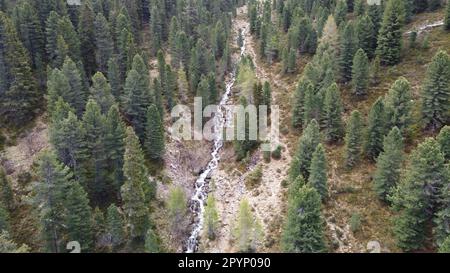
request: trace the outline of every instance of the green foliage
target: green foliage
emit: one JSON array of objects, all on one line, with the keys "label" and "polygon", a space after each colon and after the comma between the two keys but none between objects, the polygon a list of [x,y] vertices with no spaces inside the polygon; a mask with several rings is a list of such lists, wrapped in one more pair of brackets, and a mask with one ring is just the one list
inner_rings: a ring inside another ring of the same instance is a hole
[{"label": "green foliage", "polygon": [[324,133],[326,141],[330,143],[334,143],[338,142],[343,138],[344,130],[342,118],[343,109],[341,99],[339,88],[336,84],[332,84],[327,90],[325,94],[322,119],[322,128],[324,129]]},{"label": "green foliage", "polygon": [[93,239],[92,229],[93,225],[91,215],[91,209],[89,205],[89,201],[87,194],[79,183],[75,182],[70,185],[66,196],[65,205],[67,209],[67,212],[65,216],[65,227],[67,230],[67,241],[76,241],[80,243],[82,251],[92,251]]},{"label": "green foliage", "polygon": [[118,208],[113,204],[108,207],[107,211],[106,224],[106,229],[107,233],[110,237],[110,242],[113,249],[120,245],[124,242],[126,238],[125,227],[125,221],[121,213],[120,213]]},{"label": "green foliage", "polygon": [[2,166],[0,166],[0,207],[2,207],[6,209],[11,210],[15,207],[15,204],[14,195],[12,187],[11,182],[7,176],[6,172]]},{"label": "green foliage", "polygon": [[219,216],[217,211],[215,198],[210,194],[208,197],[206,204],[204,215],[205,229],[205,233],[209,240],[215,240],[219,224]]},{"label": "green foliage", "polygon": [[257,166],[255,170],[250,173],[246,178],[245,183],[247,189],[250,190],[256,188],[260,185],[262,181],[263,173],[262,166],[260,165],[258,166]]},{"label": "green foliage", "polygon": [[247,200],[243,199],[240,204],[239,209],[234,228],[232,232],[233,237],[235,241],[236,246],[239,252],[255,252],[258,248],[262,238],[262,229],[258,219],[254,216],[252,212],[249,204]]},{"label": "green foliage", "polygon": [[99,35],[99,33],[95,33],[95,23],[94,25],[95,18],[95,14],[89,1],[83,1],[79,14],[79,21],[78,30],[80,41],[81,57],[83,61],[84,67],[85,72],[88,77],[92,76],[97,70],[96,61],[92,56],[96,56],[96,45],[95,43],[96,39],[96,35]]},{"label": "green foliage", "polygon": [[320,142],[320,135],[319,126],[317,121],[313,120],[304,131],[302,136],[299,141],[298,148],[296,153],[294,159],[291,164],[290,177],[293,182],[296,178],[300,175],[306,179],[309,178],[311,162],[314,153],[316,149]]},{"label": "green foliage", "polygon": [[367,95],[367,91],[369,83],[369,61],[367,56],[363,49],[359,49],[356,53],[353,60],[352,73],[352,85],[353,87],[352,92],[354,96],[363,96]]},{"label": "green foliage", "polygon": [[450,57],[446,52],[441,50],[434,57],[428,68],[426,79],[421,91],[422,109],[422,118],[425,128],[435,131],[442,127],[445,124],[449,117],[449,104],[448,102],[450,98]]},{"label": "green foliage", "polygon": [[365,145],[364,150],[367,157],[371,160],[375,161],[378,156],[383,148],[383,140],[385,135],[386,129],[386,116],[385,107],[382,98],[379,98],[373,105],[370,111],[368,119],[368,124],[366,136],[365,141]]},{"label": "green foliage", "polygon": [[158,161],[162,161],[164,154],[165,150],[164,129],[161,118],[158,111],[157,107],[153,104],[151,104],[148,109],[147,114],[147,120],[146,127],[145,140],[144,144],[147,157],[153,160]]},{"label": "green foliage", "polygon": [[391,128],[396,126],[401,132],[404,136],[408,135],[409,128],[412,123],[412,109],[413,105],[412,96],[411,86],[409,82],[404,77],[400,77],[391,87],[384,100],[386,115],[387,117],[388,127]]},{"label": "green foliage", "polygon": [[359,162],[362,151],[363,135],[363,122],[359,111],[356,110],[351,113],[350,119],[347,125],[345,141],[345,149],[344,158],[347,168],[351,169]]},{"label": "green foliage", "polygon": [[362,222],[361,215],[358,213],[353,213],[350,219],[350,221],[349,223],[351,231],[354,233],[360,230],[361,228],[361,220]]},{"label": "green foliage", "polygon": [[168,216],[170,221],[171,229],[175,236],[181,236],[182,233],[185,227],[184,226],[186,217],[187,209],[187,203],[186,196],[183,189],[180,187],[172,187],[170,190],[166,205],[168,210]]},{"label": "green foliage", "polygon": [[0,51],[0,122],[17,127],[31,120],[34,116],[39,105],[39,100],[41,97],[37,89],[30,65],[30,59],[27,51],[20,41],[15,28],[10,18],[2,12],[0,12],[0,47],[2,48]]},{"label": "green foliage", "polygon": [[144,245],[146,254],[147,253],[159,253],[160,251],[159,242],[158,244],[157,236],[154,231],[153,229],[149,228],[146,234],[145,239],[145,243]]},{"label": "green foliage", "polygon": [[95,34],[95,58],[97,66],[98,71],[106,74],[108,70],[108,60],[112,57],[114,46],[110,28],[109,23],[100,12],[96,17],[94,22]]},{"label": "green foliage", "polygon": [[322,200],[327,199],[328,195],[328,180],[327,173],[328,169],[326,155],[324,147],[320,143],[316,149],[311,160],[310,175],[308,182],[320,195]]},{"label": "green foliage", "polygon": [[100,106],[102,114],[106,114],[109,110],[115,103],[115,99],[111,92],[111,87],[104,75],[100,72],[97,72],[92,79],[92,86],[90,90],[90,98],[96,101],[96,103]]},{"label": "green foliage", "polygon": [[345,0],[338,0],[336,6],[334,13],[334,17],[337,25],[339,26],[342,22],[345,22],[347,13],[348,12],[347,1]]},{"label": "green foliage", "polygon": [[383,19],[380,30],[378,38],[378,43],[377,54],[380,56],[381,64],[386,65],[392,65],[396,64],[400,61],[402,46],[402,30],[405,20],[405,12],[404,5],[403,1],[393,0],[389,0],[384,11]]},{"label": "green foliage", "polygon": [[438,136],[437,135],[437,140],[441,146],[441,150],[446,160],[449,161],[450,159],[450,126],[446,126],[442,128]]},{"label": "green foliage", "polygon": [[[371,19],[368,15],[364,15],[359,18],[356,23],[355,30],[357,38],[358,43],[356,48],[360,48],[364,50],[364,51],[370,59],[374,56],[376,48],[376,38],[374,25]],[[361,2],[363,0],[358,0]]]},{"label": "green foliage", "polygon": [[[428,138],[422,143],[411,153],[408,167],[405,171],[405,176],[392,195],[391,200],[394,207],[399,213],[394,219],[394,231],[397,241],[397,245],[405,251],[415,250],[423,247],[426,241],[427,227],[429,222],[434,216],[440,206],[442,193],[443,188],[447,193],[448,176],[443,155],[440,150],[440,145],[434,139]],[[445,202],[445,209],[449,202]]]},{"label": "green foliage", "polygon": [[319,193],[313,188],[307,185],[300,188],[297,193],[293,195],[289,202],[287,220],[282,236],[282,247],[285,252],[296,253],[317,253],[326,251],[324,232],[324,221],[321,214],[321,198]]},{"label": "green foliage", "polygon": [[446,254],[450,253],[450,236],[448,236],[439,248],[438,252],[441,253],[448,253]]},{"label": "green foliage", "polygon": [[377,169],[374,175],[373,182],[375,192],[376,192],[381,200],[386,201],[388,196],[392,191],[393,188],[399,183],[400,179],[400,173],[402,165],[403,157],[403,141],[401,131],[395,126],[384,139],[383,151],[377,159]]},{"label": "green foliage", "polygon": [[15,242],[11,240],[9,233],[5,231],[1,231],[3,232],[0,232],[0,253],[29,253],[30,249],[27,245],[23,245],[19,247]]},{"label": "green foliage", "polygon": [[121,195],[123,202],[123,208],[129,230],[130,238],[137,240],[143,240],[146,232],[149,226],[149,210],[145,201],[145,196],[143,188],[144,183],[148,183],[148,171],[145,165],[145,161],[143,152],[140,146],[139,140],[131,128],[127,127],[125,143],[126,147],[124,157],[124,162],[123,171],[124,169],[125,182],[121,189]]},{"label": "green foliage", "polygon": [[349,21],[345,26],[340,36],[340,56],[339,60],[340,72],[341,80],[345,83],[351,81],[352,77],[352,66],[354,66],[354,61],[355,53],[357,50],[356,45],[357,47],[355,35],[354,25],[352,21]]}]

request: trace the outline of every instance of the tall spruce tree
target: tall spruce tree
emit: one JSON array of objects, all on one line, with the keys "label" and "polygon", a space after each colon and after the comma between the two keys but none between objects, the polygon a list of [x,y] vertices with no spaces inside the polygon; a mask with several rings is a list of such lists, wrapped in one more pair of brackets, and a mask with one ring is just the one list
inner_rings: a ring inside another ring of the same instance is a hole
[{"label": "tall spruce tree", "polygon": [[324,236],[324,221],[321,214],[321,196],[315,189],[308,185],[307,185],[300,188],[299,190],[290,201],[288,207],[287,221],[282,234],[282,247],[285,252],[296,253],[312,253],[325,252],[326,248]]},{"label": "tall spruce tree", "polygon": [[363,49],[359,49],[356,53],[353,60],[352,73],[352,94],[355,96],[363,96],[367,95],[367,91],[369,83],[369,61],[367,56]]},{"label": "tall spruce tree", "polygon": [[85,106],[87,101],[87,92],[83,84],[82,74],[80,72],[76,64],[68,56],[64,62],[61,71],[64,75],[70,87],[68,96],[63,98],[74,108],[78,117],[81,117],[84,111]]},{"label": "tall spruce tree", "polygon": [[143,188],[143,184],[148,182],[148,171],[146,166],[143,152],[138,138],[131,127],[128,127],[126,133],[126,138],[125,140],[126,146],[124,158],[124,170],[125,182],[121,189],[121,194],[123,202],[123,207],[130,233],[131,238],[135,240],[143,240],[146,232],[149,226],[149,210],[145,201],[145,197]]},{"label": "tall spruce tree", "polygon": [[92,76],[97,70],[95,58],[92,57],[96,55],[96,45],[95,43],[96,39],[96,35],[99,35],[99,33],[95,33],[95,27],[94,23],[95,19],[95,14],[92,8],[92,3],[89,1],[83,1],[80,11],[79,16],[79,21],[78,30],[80,41],[81,57],[83,61],[84,67],[85,72],[88,77]]},{"label": "tall spruce tree", "polygon": [[114,249],[120,245],[124,242],[126,238],[125,227],[125,222],[123,217],[116,205],[112,204],[108,207],[107,211],[106,222],[106,228],[107,232],[110,237],[110,242],[113,249]]},{"label": "tall spruce tree", "polygon": [[147,157],[152,160],[157,161],[161,161],[163,158],[165,150],[164,131],[163,123],[162,119],[159,114],[157,107],[153,104],[151,104],[148,109],[147,114],[147,119],[144,145]]},{"label": "tall spruce tree", "polygon": [[76,241],[80,243],[81,249],[83,251],[92,251],[93,244],[93,240],[91,210],[89,204],[89,200],[86,193],[83,188],[78,182],[73,182],[70,186],[67,193],[65,204],[67,211],[65,217],[65,226],[67,230],[67,239],[70,241]]},{"label": "tall spruce tree", "polygon": [[442,127],[448,121],[449,115],[450,84],[450,57],[446,52],[441,50],[434,57],[428,68],[426,79],[421,91],[422,108],[422,118],[425,128],[435,131]]},{"label": "tall spruce tree", "polygon": [[11,20],[6,14],[0,11],[0,104],[0,121],[17,127],[18,126],[31,120],[37,111],[38,104],[41,97],[37,89],[31,68],[31,63],[26,49],[22,44]]},{"label": "tall spruce tree", "polygon": [[327,170],[328,170],[325,150],[321,143],[319,144],[316,149],[312,157],[310,169],[310,176],[308,182],[311,186],[317,190],[323,200],[327,199],[328,195],[328,185]]},{"label": "tall spruce tree", "polygon": [[383,148],[383,140],[385,135],[386,129],[386,116],[384,104],[382,98],[379,98],[373,105],[370,111],[368,119],[368,124],[367,131],[365,139],[365,148],[364,150],[366,155],[370,160],[375,161],[378,156]]},{"label": "tall spruce tree", "polygon": [[384,65],[395,65],[400,61],[402,45],[402,28],[404,24],[405,18],[405,13],[403,1],[397,0],[389,0],[386,5],[383,16],[383,19],[379,33],[378,40],[377,54],[380,56],[381,63]]},{"label": "tall spruce tree", "polygon": [[381,200],[386,201],[388,196],[392,191],[393,188],[399,183],[400,177],[400,173],[402,165],[403,157],[403,140],[401,132],[397,127],[394,127],[384,139],[383,150],[377,159],[377,169],[374,176],[373,183],[375,191]]},{"label": "tall spruce tree", "polygon": [[411,86],[407,79],[400,77],[391,87],[384,100],[386,114],[387,116],[388,128],[397,127],[405,137],[407,136],[409,127],[412,122],[412,109],[413,105],[412,96]]},{"label": "tall spruce tree", "polygon": [[98,71],[103,72],[101,73],[106,74],[108,70],[108,60],[112,57],[114,46],[110,28],[109,23],[100,12],[96,17],[94,22],[95,32],[95,46],[96,50],[95,55],[97,67]]},{"label": "tall spruce tree", "polygon": [[405,177],[398,186],[392,196],[391,200],[395,208],[399,213],[394,219],[394,233],[396,237],[398,246],[405,251],[420,249],[425,245],[427,230],[430,221],[441,205],[441,192],[443,188],[448,187],[448,174],[444,162],[444,158],[440,150],[440,145],[433,138],[428,138],[415,149],[411,154],[408,167],[405,172]]},{"label": "tall spruce tree", "polygon": [[96,101],[96,103],[100,106],[102,115],[103,114],[104,116],[115,103],[115,99],[111,92],[111,87],[104,75],[100,72],[97,72],[92,78],[92,85],[90,91],[90,98]]},{"label": "tall spruce tree", "polygon": [[339,141],[343,138],[344,132],[342,117],[343,109],[339,89],[337,85],[333,83],[327,90],[325,94],[322,119],[322,126],[324,129],[324,133],[326,141],[330,143],[334,143]]},{"label": "tall spruce tree", "polygon": [[300,174],[304,179],[309,179],[310,170],[311,162],[313,155],[317,147],[320,143],[320,135],[319,126],[316,120],[312,120],[311,122],[305,130],[302,136],[299,141],[298,148],[294,159],[291,165],[290,176],[292,181],[296,179]]},{"label": "tall spruce tree", "polygon": [[350,169],[354,167],[358,162],[362,153],[363,135],[363,122],[359,111],[356,110],[351,113],[350,119],[347,125],[345,141],[345,149],[344,158],[346,167]]},{"label": "tall spruce tree", "polygon": [[355,55],[356,49],[357,51],[356,44],[355,33],[354,28],[354,24],[352,21],[348,21],[341,33],[340,40],[340,55],[339,59],[340,73],[341,79],[344,83],[349,82],[352,78],[352,69],[353,59]]}]

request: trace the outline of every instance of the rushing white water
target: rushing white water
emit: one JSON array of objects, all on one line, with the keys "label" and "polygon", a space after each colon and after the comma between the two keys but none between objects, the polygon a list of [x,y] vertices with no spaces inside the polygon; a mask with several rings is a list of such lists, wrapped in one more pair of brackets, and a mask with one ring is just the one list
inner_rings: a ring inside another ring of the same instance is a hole
[{"label": "rushing white water", "polygon": [[[214,146],[211,155],[212,159],[208,164],[205,170],[200,175],[195,184],[195,192],[191,200],[191,210],[195,217],[194,228],[187,242],[187,253],[193,253],[197,251],[199,243],[198,241],[202,232],[204,223],[204,217],[205,203],[208,196],[208,190],[209,178],[213,171],[217,169],[220,161],[220,152],[224,144],[222,130],[227,124],[227,120],[229,116],[226,110],[226,106],[229,102],[236,79],[236,66],[229,75],[229,79],[226,84],[226,91],[222,97],[216,114],[214,117]],[[243,38],[243,43],[237,63],[239,63],[240,59],[244,56],[246,49],[246,42]],[[242,36],[245,37],[247,29],[242,29]]]}]

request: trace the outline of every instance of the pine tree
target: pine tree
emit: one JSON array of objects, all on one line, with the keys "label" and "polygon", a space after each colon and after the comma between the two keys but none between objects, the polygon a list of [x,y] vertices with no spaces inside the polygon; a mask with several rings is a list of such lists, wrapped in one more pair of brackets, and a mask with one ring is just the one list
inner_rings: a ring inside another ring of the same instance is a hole
[{"label": "pine tree", "polygon": [[386,65],[395,65],[400,61],[402,45],[402,28],[404,24],[405,16],[405,12],[404,7],[402,1],[394,0],[389,0],[384,11],[383,19],[380,30],[378,38],[378,43],[377,54],[380,56],[381,64]]},{"label": "pine tree", "polygon": [[42,226],[41,231],[42,238],[45,244],[44,247],[45,251],[58,253],[63,251],[62,241],[65,234],[63,213],[65,210],[64,201],[72,180],[72,175],[69,169],[57,161],[56,156],[49,152],[44,152],[38,160],[37,174],[38,182],[33,185],[33,204],[37,211],[40,222]]},{"label": "pine tree", "polygon": [[350,119],[347,125],[345,141],[345,149],[344,158],[347,168],[352,168],[359,162],[362,151],[363,133],[363,126],[363,122],[359,111],[356,110],[351,113]]},{"label": "pine tree", "polygon": [[384,139],[383,150],[377,159],[377,169],[373,178],[374,188],[375,191],[378,195],[381,200],[386,201],[389,194],[391,193],[393,188],[397,185],[400,179],[400,173],[402,165],[403,157],[403,141],[401,131],[395,126]]},{"label": "pine tree", "polygon": [[96,17],[94,24],[95,30],[95,43],[96,53],[95,55],[96,59],[97,69],[104,74],[106,74],[108,70],[108,60],[112,57],[113,51],[113,40],[111,35],[111,31],[108,22],[103,15],[99,13]]},{"label": "pine tree", "polygon": [[83,1],[79,15],[79,20],[78,31],[80,40],[81,58],[83,59],[84,69],[88,77],[92,76],[97,70],[95,58],[92,57],[96,55],[96,45],[95,43],[96,39],[96,35],[99,35],[99,33],[95,33],[95,27],[94,23],[95,19],[95,14],[92,8],[90,1]]},{"label": "pine tree", "polygon": [[128,72],[127,78],[125,83],[124,92],[122,99],[122,108],[129,121],[133,126],[134,130],[142,141],[144,138],[146,119],[147,110],[150,102],[150,86],[148,70],[141,56],[136,54],[133,61],[133,69]]},{"label": "pine tree", "polygon": [[353,87],[352,92],[354,96],[363,96],[367,95],[367,91],[369,83],[369,61],[367,56],[363,49],[359,49],[356,53],[353,60],[352,73],[352,85]]},{"label": "pine tree", "polygon": [[85,106],[87,101],[87,93],[84,87],[83,83],[82,76],[76,64],[71,59],[67,57],[64,62],[61,71],[64,75],[70,87],[68,96],[63,98],[74,108],[78,117],[81,117],[84,111]]},{"label": "pine tree", "polygon": [[287,220],[282,236],[282,247],[285,252],[296,253],[312,253],[325,252],[326,248],[324,236],[324,221],[321,214],[321,196],[315,189],[308,185],[307,185],[300,188],[299,190],[289,202]]},{"label": "pine tree", "polygon": [[404,77],[400,77],[392,86],[386,96],[384,101],[386,114],[387,116],[388,127],[391,128],[395,126],[399,128],[401,132],[404,136],[407,136],[409,127],[412,122],[412,106],[413,108],[412,93],[410,83]]},{"label": "pine tree", "polygon": [[93,241],[91,214],[91,209],[89,205],[89,200],[86,193],[82,187],[78,182],[73,182],[75,183],[71,184],[66,197],[65,204],[67,211],[65,218],[65,225],[67,229],[68,237],[66,238],[70,241],[76,241],[80,243],[82,251],[92,251]]},{"label": "pine tree", "polygon": [[[369,58],[373,58],[376,48],[376,37],[375,32],[374,25],[368,15],[365,15],[360,17],[357,21],[355,29],[357,39],[358,43],[356,48],[362,48]],[[363,0],[358,0],[361,1]]]},{"label": "pine tree", "polygon": [[119,109],[117,105],[113,105],[109,110],[106,117],[106,125],[105,146],[107,151],[108,157],[108,161],[112,186],[113,195],[119,197],[120,193],[120,188],[124,182],[123,171],[123,165],[125,146],[124,140],[125,138],[125,126],[120,115]]},{"label": "pine tree", "polygon": [[386,116],[384,104],[382,98],[379,98],[373,105],[370,111],[368,119],[368,124],[366,137],[365,142],[365,148],[364,150],[367,157],[371,160],[375,161],[378,156],[383,148],[383,140],[385,135],[386,127]]},{"label": "pine tree", "polygon": [[338,0],[336,6],[334,13],[334,16],[336,23],[338,26],[343,22],[345,22],[347,13],[348,12],[347,1],[345,0]]},{"label": "pine tree", "polygon": [[352,69],[353,59],[355,55],[356,49],[357,51],[353,22],[349,21],[346,25],[341,34],[340,39],[341,48],[340,49],[340,55],[339,62],[341,79],[344,83],[349,82],[352,78]]},{"label": "pine tree", "polygon": [[441,130],[437,138],[437,140],[441,146],[441,150],[446,160],[449,161],[450,159],[450,126],[444,126]]},{"label": "pine tree", "polygon": [[295,91],[293,100],[292,115],[292,123],[293,127],[298,128],[302,127],[303,126],[307,127],[306,126],[303,122],[304,114],[304,103],[306,90],[311,89],[313,88],[312,84],[307,78],[303,77],[302,77],[299,82]]},{"label": "pine tree", "polygon": [[448,115],[449,107],[448,102],[450,98],[450,56],[444,51],[439,51],[434,57],[428,68],[426,79],[421,91],[422,109],[422,118],[425,128],[435,131],[439,129],[448,120],[449,114]]},{"label": "pine tree", "polygon": [[165,150],[164,137],[164,129],[161,118],[158,111],[157,107],[153,104],[151,104],[148,109],[147,114],[147,118],[145,138],[145,142],[144,142],[146,154],[151,160],[160,161],[163,159],[164,154]]},{"label": "pine tree", "polygon": [[2,166],[0,166],[0,207],[2,207],[6,209],[11,211],[15,206],[14,194],[13,192],[11,183],[7,176],[6,172]]},{"label": "pine tree", "polygon": [[[62,163],[71,168],[75,178],[81,182],[83,177],[82,166],[82,162],[84,162],[86,154],[83,130],[81,123],[73,112],[69,112],[67,116],[57,120],[55,114],[55,120],[51,125],[49,130],[50,142],[58,158]],[[56,106],[60,108],[62,105]]]},{"label": "pine tree", "polygon": [[111,88],[111,92],[113,96],[114,96],[116,101],[120,101],[120,99],[122,95],[124,82],[123,82],[120,74],[120,70],[118,62],[117,57],[114,56],[109,59],[108,64],[108,71],[107,75],[109,84],[110,82]]},{"label": "pine tree", "polygon": [[327,90],[325,94],[324,104],[323,109],[322,123],[323,125],[325,138],[327,142],[334,143],[339,141],[343,138],[344,130],[342,118],[342,114],[343,110],[339,89],[337,85],[333,83]]},{"label": "pine tree", "polygon": [[316,189],[321,196],[322,200],[327,199],[328,195],[328,191],[327,172],[328,168],[327,165],[327,161],[324,147],[320,143],[316,149],[312,157],[310,169],[310,176],[308,182],[312,187]]},{"label": "pine tree", "polygon": [[405,177],[398,186],[392,196],[391,200],[395,209],[400,213],[394,219],[394,233],[396,237],[398,246],[406,251],[419,249],[425,245],[428,224],[439,206],[441,188],[447,187],[448,182],[447,171],[444,162],[444,158],[440,150],[439,144],[433,139],[429,138],[419,145],[411,154],[408,167],[405,172]]},{"label": "pine tree", "polygon": [[80,60],[81,56],[80,42],[78,34],[69,18],[66,16],[60,18],[58,22],[58,35],[61,35],[67,45],[68,50],[67,54],[71,59],[76,60]]},{"label": "pine tree", "polygon": [[126,130],[126,137],[125,141],[126,145],[123,171],[124,169],[125,182],[121,189],[121,194],[123,202],[123,207],[129,229],[130,235],[132,239],[144,239],[144,237],[149,225],[149,211],[145,201],[145,197],[143,189],[143,184],[148,182],[148,171],[145,165],[145,159],[138,138],[130,127]]},{"label": "pine tree", "polygon": [[102,114],[106,114],[109,110],[115,103],[115,99],[111,92],[111,87],[104,75],[100,72],[97,72],[92,78],[92,86],[90,90],[90,95],[91,99],[95,100],[98,105],[100,106]]},{"label": "pine tree", "polygon": [[297,152],[293,161],[290,172],[291,181],[295,180],[300,174],[304,179],[309,179],[310,170],[311,162],[313,155],[317,147],[320,143],[320,135],[319,126],[316,120],[312,120],[306,129],[305,129],[303,134],[299,141]]},{"label": "pine tree", "polygon": [[50,65],[50,66],[54,68],[57,67],[55,63],[55,60],[57,56],[57,41],[59,33],[59,21],[60,19],[58,14],[54,11],[52,11],[46,20],[45,29],[45,37],[46,43],[45,47],[47,56],[47,61]]},{"label": "pine tree", "polygon": [[112,204],[108,207],[107,212],[107,218],[106,222],[107,222],[106,226],[107,232],[110,237],[110,241],[113,248],[114,249],[120,245],[124,242],[126,237],[125,228],[125,222],[123,217],[119,211],[119,209],[113,204]]},{"label": "pine tree", "polygon": [[0,121],[12,125],[16,127],[29,121],[33,118],[39,104],[40,95],[36,87],[30,65],[31,63],[26,50],[20,41],[17,32],[11,20],[4,13],[0,12],[0,104]]},{"label": "pine tree", "polygon": [[86,152],[86,160],[83,161],[83,171],[84,173],[82,183],[85,183],[92,205],[102,207],[107,204],[110,197],[108,188],[111,186],[111,179],[108,173],[108,161],[105,140],[106,117],[101,112],[101,107],[92,98],[87,103],[85,112],[82,119],[82,123]]},{"label": "pine tree", "polygon": [[250,206],[247,200],[243,199],[240,204],[239,209],[234,228],[232,231],[232,234],[235,239],[239,252],[252,252],[256,251],[259,245],[261,239],[262,233],[261,227],[257,218],[253,214],[250,208]]},{"label": "pine tree", "polygon": [[17,29],[18,34],[23,44],[27,49],[30,54],[31,59],[33,68],[38,69],[44,69],[43,59],[45,56],[45,46],[44,35],[38,15],[36,10],[30,3],[30,1],[20,1],[15,7],[13,13],[13,17],[14,23]]},{"label": "pine tree", "polygon": [[209,240],[213,240],[216,238],[216,234],[218,227],[219,218],[218,213],[216,208],[215,199],[212,195],[209,195],[206,204],[204,216],[205,228],[205,232]]}]

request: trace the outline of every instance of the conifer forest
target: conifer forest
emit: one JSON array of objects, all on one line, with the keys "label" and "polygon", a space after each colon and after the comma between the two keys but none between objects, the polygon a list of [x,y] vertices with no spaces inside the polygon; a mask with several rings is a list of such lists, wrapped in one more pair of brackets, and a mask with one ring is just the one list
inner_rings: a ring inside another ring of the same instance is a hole
[{"label": "conifer forest", "polygon": [[0,253],[270,253],[450,253],[450,0],[0,0]]}]

